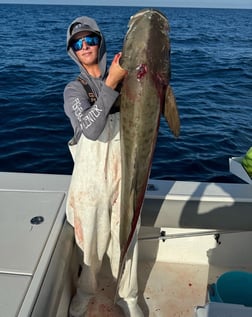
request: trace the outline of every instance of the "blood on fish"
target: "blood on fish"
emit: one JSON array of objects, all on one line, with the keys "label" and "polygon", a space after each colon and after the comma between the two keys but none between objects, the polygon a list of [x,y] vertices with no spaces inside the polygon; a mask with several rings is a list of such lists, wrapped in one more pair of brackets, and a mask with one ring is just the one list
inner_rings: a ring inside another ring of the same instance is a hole
[{"label": "blood on fish", "polygon": [[145,64],[140,64],[137,68],[137,79],[139,80],[143,78],[147,72],[147,65]]}]

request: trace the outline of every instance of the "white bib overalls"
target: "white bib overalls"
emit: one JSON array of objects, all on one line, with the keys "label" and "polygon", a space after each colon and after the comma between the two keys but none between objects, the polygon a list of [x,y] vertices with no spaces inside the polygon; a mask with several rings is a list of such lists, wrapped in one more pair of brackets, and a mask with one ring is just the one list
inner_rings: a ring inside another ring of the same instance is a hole
[{"label": "white bib overalls", "polygon": [[[109,257],[111,269],[114,278],[117,278],[120,255],[119,231],[120,225],[120,191],[121,169],[120,138],[120,113],[108,115],[108,119],[104,129],[98,140],[94,141],[87,139],[83,134],[77,144],[69,146],[74,162],[74,167],[68,194],[66,212],[68,222],[74,227],[76,243],[83,252],[83,269],[79,279],[77,292],[72,301],[70,308],[70,316],[82,316],[86,309],[89,298],[97,292],[97,282],[98,274],[101,268],[103,258],[106,253]],[[138,291],[137,276],[137,263],[138,259],[137,240],[138,228],[133,238],[128,254],[125,268],[119,288],[118,295],[118,303],[123,309],[126,316],[134,317],[143,316],[137,305],[137,295]]]}]

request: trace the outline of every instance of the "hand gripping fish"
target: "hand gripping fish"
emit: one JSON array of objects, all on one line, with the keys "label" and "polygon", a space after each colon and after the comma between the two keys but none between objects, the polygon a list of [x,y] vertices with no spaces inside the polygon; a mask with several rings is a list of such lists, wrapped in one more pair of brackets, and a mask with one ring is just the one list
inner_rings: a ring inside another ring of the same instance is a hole
[{"label": "hand gripping fish", "polygon": [[121,144],[122,166],[121,197],[121,215],[120,238],[121,251],[120,266],[117,282],[119,285],[125,262],[125,257],[133,235],[141,212],[148,180],[151,168],[152,160],[157,138],[161,114],[163,114],[168,122],[170,128],[174,135],[178,137],[180,130],[180,121],[175,99],[172,89],[169,84],[170,78],[170,45],[168,36],[169,28],[168,20],[161,12],[151,9],[144,9],[134,15],[130,19],[127,32],[124,41],[120,65],[129,72],[123,83],[121,93],[120,107],[121,125]]}]

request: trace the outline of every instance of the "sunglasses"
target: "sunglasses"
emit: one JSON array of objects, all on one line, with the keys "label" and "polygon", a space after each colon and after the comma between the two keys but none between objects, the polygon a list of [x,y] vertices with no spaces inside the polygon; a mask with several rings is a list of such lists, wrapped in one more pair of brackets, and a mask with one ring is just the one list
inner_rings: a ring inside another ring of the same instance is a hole
[{"label": "sunglasses", "polygon": [[92,46],[99,45],[100,39],[98,36],[94,35],[88,35],[73,42],[71,45],[74,51],[78,51],[82,49],[83,47],[83,41],[85,41],[85,42],[88,46]]}]

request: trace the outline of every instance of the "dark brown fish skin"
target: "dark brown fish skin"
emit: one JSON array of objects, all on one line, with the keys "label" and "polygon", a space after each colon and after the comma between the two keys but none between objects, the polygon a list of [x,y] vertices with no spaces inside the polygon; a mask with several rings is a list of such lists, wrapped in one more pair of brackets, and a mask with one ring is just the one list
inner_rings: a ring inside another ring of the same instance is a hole
[{"label": "dark brown fish skin", "polygon": [[134,232],[140,215],[149,176],[159,128],[161,114],[165,115],[171,129],[176,137],[179,135],[180,127],[180,122],[176,104],[175,98],[169,85],[170,77],[170,44],[168,36],[169,26],[167,18],[157,10],[147,9],[139,12],[132,17],[129,22],[129,28],[125,37],[120,65],[129,72],[124,80],[121,92],[120,108],[121,124],[122,181],[121,190],[121,221],[120,232],[121,254],[121,268],[119,274],[119,279],[122,272],[126,253]]}]

